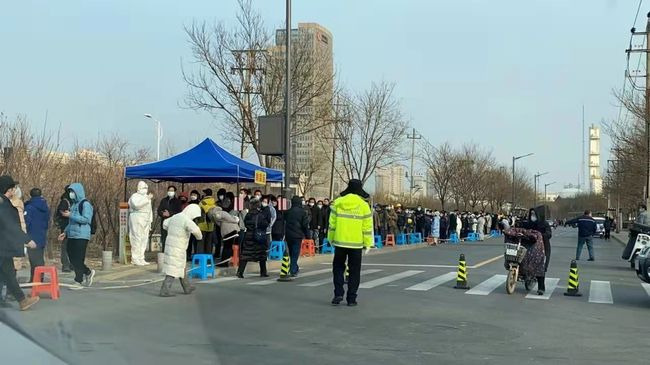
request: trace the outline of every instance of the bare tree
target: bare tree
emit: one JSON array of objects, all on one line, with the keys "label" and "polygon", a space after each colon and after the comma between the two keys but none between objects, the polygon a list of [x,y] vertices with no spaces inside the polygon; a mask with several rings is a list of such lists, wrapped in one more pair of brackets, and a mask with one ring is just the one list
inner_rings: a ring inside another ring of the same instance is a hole
[{"label": "bare tree", "polygon": [[351,98],[349,127],[337,128],[337,145],[340,150],[341,166],[340,177],[346,180],[357,178],[365,183],[378,167],[383,167],[401,160],[401,147],[406,131],[407,125],[402,115],[399,104],[393,95],[394,84],[383,82],[372,84],[371,88]]},{"label": "bare tree", "polygon": [[447,142],[437,147],[433,146],[426,140],[421,147],[421,159],[427,168],[429,179],[440,201],[442,209],[444,210],[447,202],[450,197],[456,164],[455,163],[457,159],[454,151],[451,145]]},{"label": "bare tree", "polygon": [[[220,123],[222,128],[232,139],[241,143],[241,153],[243,157],[245,146],[251,146],[257,155],[260,163],[264,166],[265,160],[258,150],[258,116],[284,113],[284,63],[285,51],[283,47],[272,45],[272,33],[266,27],[260,14],[255,11],[250,0],[239,0],[239,9],[236,28],[230,29],[223,23],[209,25],[205,22],[191,24],[186,30],[196,68],[190,71],[181,70],[189,88],[185,103],[191,108],[209,111]],[[333,95],[334,75],[331,57],[315,57],[307,39],[296,39],[292,48],[292,107],[291,114],[295,122],[290,133],[295,136],[317,130],[325,126]]]}]

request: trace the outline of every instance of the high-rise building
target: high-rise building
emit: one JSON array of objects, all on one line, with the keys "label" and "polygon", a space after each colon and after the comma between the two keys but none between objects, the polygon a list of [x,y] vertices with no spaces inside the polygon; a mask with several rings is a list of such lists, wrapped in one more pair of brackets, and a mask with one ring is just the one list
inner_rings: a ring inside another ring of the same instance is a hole
[{"label": "high-rise building", "polygon": [[[293,109],[301,108],[292,120],[293,126],[307,132],[292,138],[291,142],[293,179],[299,184],[300,193],[319,198],[329,197],[331,163],[327,156],[331,156],[332,147],[333,127],[331,118],[333,91],[333,38],[331,33],[324,27],[316,23],[299,23],[297,28],[291,30],[293,53],[293,80],[299,80],[298,85],[294,85],[292,96]],[[273,57],[284,58],[286,29],[276,29],[275,45],[269,51]],[[334,195],[336,195],[339,182],[335,180]],[[283,96],[277,100],[283,103]]]},{"label": "high-rise building", "polygon": [[589,170],[590,192],[596,194],[602,194],[602,181],[600,167],[600,129],[593,124],[589,129]]},{"label": "high-rise building", "polygon": [[399,197],[403,195],[405,191],[404,189],[405,175],[405,167],[401,165],[392,165],[381,168],[377,168],[375,171],[375,190],[377,194],[385,194],[394,197]]},{"label": "high-rise building", "polygon": [[428,185],[426,175],[422,174],[414,174],[413,181],[413,196],[415,199],[419,199],[427,197],[427,187]]}]

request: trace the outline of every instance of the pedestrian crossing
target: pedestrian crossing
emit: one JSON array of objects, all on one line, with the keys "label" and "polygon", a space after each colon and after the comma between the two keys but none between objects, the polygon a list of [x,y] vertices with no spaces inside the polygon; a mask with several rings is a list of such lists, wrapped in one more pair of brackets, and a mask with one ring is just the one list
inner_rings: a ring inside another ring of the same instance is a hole
[{"label": "pedestrian crossing", "polygon": [[[449,272],[433,274],[423,270],[407,270],[392,272],[388,269],[362,269],[361,274],[363,278],[370,277],[369,281],[362,279],[359,288],[364,290],[386,288],[390,290],[403,290],[411,292],[431,292],[436,290],[446,290],[450,293],[462,293],[466,295],[479,297],[499,294],[505,295],[506,274],[496,274],[476,280],[476,278],[470,278],[470,289],[465,291],[451,289],[456,278],[456,272]],[[581,283],[581,292],[585,292],[588,284],[588,295],[586,300],[590,303],[599,304],[614,304],[614,299],[611,281],[595,280]],[[331,267],[302,273],[294,281],[297,287],[308,288],[314,288],[332,285]],[[526,299],[537,301],[548,301],[555,297],[562,296],[562,292],[566,287],[566,282],[558,278],[547,277],[545,283],[546,289],[543,295],[537,295],[537,282],[524,297]],[[248,286],[268,286],[278,284],[277,277],[259,280],[253,278],[246,280],[241,280],[234,277],[220,277],[199,282],[203,284],[216,284],[239,283]],[[650,300],[650,284],[640,283],[643,290],[639,290],[644,296]],[[523,285],[519,283],[513,297],[521,296]],[[637,284],[626,284],[625,286],[638,288]]]}]

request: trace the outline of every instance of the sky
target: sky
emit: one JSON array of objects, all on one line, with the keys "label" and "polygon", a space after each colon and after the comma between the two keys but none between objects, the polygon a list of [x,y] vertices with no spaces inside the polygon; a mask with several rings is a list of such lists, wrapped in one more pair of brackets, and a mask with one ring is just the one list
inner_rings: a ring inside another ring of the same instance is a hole
[{"label": "sky", "polygon": [[[395,1],[373,0],[293,0],[293,27],[299,22],[318,22],[333,33],[335,65],[342,83],[354,92],[368,88],[373,81],[395,82],[395,92],[412,127],[435,146],[449,140],[453,144],[476,143],[491,151],[498,161],[510,167],[512,156],[534,152],[533,156],[519,162],[530,172],[549,172],[540,182],[557,181],[556,190],[564,184],[577,183],[581,162],[581,111],[584,104],[586,125],[617,118],[619,108],[611,91],[621,88],[626,64],[625,54],[638,3],[634,0],[501,0]],[[25,114],[35,127],[42,128],[47,111],[49,127],[60,125],[66,142],[95,140],[99,134],[116,132],[126,137],[134,146],[155,149],[154,123],[142,115],[149,112],[163,123],[164,136],[179,152],[208,137],[225,142],[211,115],[185,108],[182,103],[187,91],[181,73],[181,66],[190,66],[190,51],[183,27],[195,20],[235,22],[236,0],[115,0],[93,1],[83,0],[49,1],[24,0],[0,2],[0,111],[10,116]],[[254,0],[254,6],[260,11],[269,29],[284,26],[284,0]],[[636,28],[643,28],[650,2],[642,6]],[[601,166],[605,166],[610,142],[603,135]]]}]

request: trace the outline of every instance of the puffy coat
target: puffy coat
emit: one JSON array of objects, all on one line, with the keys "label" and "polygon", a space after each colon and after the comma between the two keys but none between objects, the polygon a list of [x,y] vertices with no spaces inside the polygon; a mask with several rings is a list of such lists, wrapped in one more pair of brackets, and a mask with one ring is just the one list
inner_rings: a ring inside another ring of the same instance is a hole
[{"label": "puffy coat", "polygon": [[393,209],[389,209],[387,212],[387,224],[390,229],[393,230],[397,228],[397,215]]},{"label": "puffy coat", "polygon": [[[75,198],[71,199],[72,205],[70,211],[69,223],[65,229],[66,237],[73,239],[82,239],[89,240],[91,237],[91,223],[93,215],[93,210],[94,208],[90,202],[86,200],[83,204],[83,208],[80,210],[80,202],[87,198],[82,184],[78,183],[74,183],[70,185],[69,190],[75,192]],[[81,210],[83,210],[83,215],[81,211]]]},{"label": "puffy coat", "polygon": [[243,245],[241,249],[240,259],[247,261],[262,261],[267,259],[268,242],[260,243],[255,240],[254,233],[256,229],[265,233],[271,220],[269,209],[261,209],[261,202],[257,199],[252,199],[250,202],[250,209],[244,220],[246,229],[245,238]]},{"label": "puffy coat", "polygon": [[203,212],[200,220],[198,224],[199,228],[204,232],[212,232],[215,228],[215,224],[207,218],[207,214],[212,208],[216,207],[216,203],[215,199],[211,196],[207,196],[202,200],[200,201],[199,205]]},{"label": "puffy coat", "polygon": [[47,231],[49,227],[49,222],[50,212],[46,200],[41,196],[33,197],[25,204],[25,218],[27,233],[39,248],[45,248],[47,241]]},{"label": "puffy coat", "polygon": [[18,212],[8,199],[2,194],[0,194],[0,237],[3,237],[0,241],[0,257],[20,257],[24,256],[24,245],[30,241],[30,237],[21,230]]},{"label": "puffy coat", "polygon": [[328,239],[333,246],[357,249],[361,249],[365,247],[370,247],[374,246],[372,213],[368,204],[365,200],[358,195],[350,193],[336,199],[331,209],[328,235]]},{"label": "puffy coat", "polygon": [[441,227],[440,220],[440,216],[435,214],[431,226],[432,236],[436,238],[440,238],[440,225]]},{"label": "puffy coat", "polygon": [[277,209],[277,206],[276,209],[276,219],[272,227],[272,232],[271,232],[273,237],[284,237],[285,235],[285,227],[284,212]]},{"label": "puffy coat", "polygon": [[239,218],[223,210],[220,206],[216,206],[208,212],[208,216],[212,222],[216,222],[220,227],[221,236],[226,240],[232,238],[239,233]]},{"label": "puffy coat", "polygon": [[291,208],[284,214],[285,226],[285,236],[287,240],[301,240],[310,236],[309,227],[309,220],[306,211],[301,206],[301,198],[296,196],[291,199]]},{"label": "puffy coat", "polygon": [[195,204],[190,204],[179,214],[177,214],[164,221],[163,228],[168,232],[165,249],[164,256],[163,272],[167,275],[178,278],[185,276],[186,252],[189,240],[191,234],[198,240],[203,239],[201,231],[193,220],[201,216],[201,208]]}]

